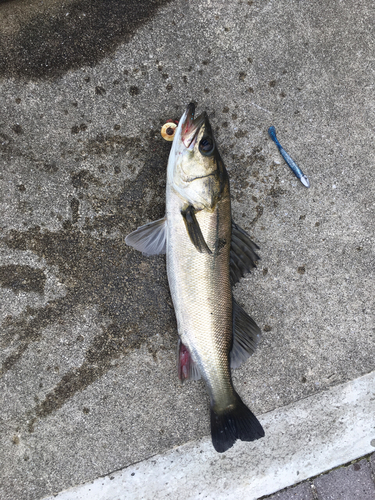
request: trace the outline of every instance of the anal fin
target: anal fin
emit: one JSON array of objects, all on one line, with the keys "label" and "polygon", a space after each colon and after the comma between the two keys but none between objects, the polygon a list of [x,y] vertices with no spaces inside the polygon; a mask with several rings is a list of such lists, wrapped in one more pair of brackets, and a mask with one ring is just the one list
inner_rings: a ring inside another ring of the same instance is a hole
[{"label": "anal fin", "polygon": [[261,335],[261,331],[255,322],[242,308],[233,298],[233,340],[232,349],[230,353],[230,362],[231,368],[237,368],[252,355],[255,350]]}]

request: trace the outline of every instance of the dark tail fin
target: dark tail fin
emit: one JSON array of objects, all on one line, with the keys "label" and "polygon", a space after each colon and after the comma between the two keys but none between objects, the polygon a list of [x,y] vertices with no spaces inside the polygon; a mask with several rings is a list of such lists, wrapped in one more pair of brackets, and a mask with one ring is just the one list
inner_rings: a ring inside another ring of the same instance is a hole
[{"label": "dark tail fin", "polygon": [[229,408],[224,410],[218,410],[211,407],[211,432],[213,445],[216,451],[220,453],[224,452],[234,445],[236,440],[251,441],[264,437],[265,433],[260,423],[255,416],[242,401],[238,395],[236,403]]}]

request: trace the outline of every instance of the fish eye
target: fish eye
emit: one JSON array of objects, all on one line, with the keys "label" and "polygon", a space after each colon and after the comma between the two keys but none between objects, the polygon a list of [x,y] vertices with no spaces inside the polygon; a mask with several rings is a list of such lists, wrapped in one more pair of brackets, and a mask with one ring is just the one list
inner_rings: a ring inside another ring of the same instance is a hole
[{"label": "fish eye", "polygon": [[212,138],[208,137],[203,137],[205,138],[202,138],[199,144],[199,150],[201,154],[205,156],[209,156],[213,152],[215,145],[214,141]]},{"label": "fish eye", "polygon": [[164,139],[168,141],[173,141],[173,140],[177,126],[177,124],[176,124],[171,121],[164,124],[161,130],[161,134]]}]

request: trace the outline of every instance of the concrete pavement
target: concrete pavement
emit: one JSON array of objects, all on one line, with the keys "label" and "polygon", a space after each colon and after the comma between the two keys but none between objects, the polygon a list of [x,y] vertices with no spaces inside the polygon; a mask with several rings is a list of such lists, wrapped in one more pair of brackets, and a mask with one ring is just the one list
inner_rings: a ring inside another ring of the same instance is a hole
[{"label": "concrete pavement", "polygon": [[[87,483],[57,494],[56,500],[151,500],[156,498],[162,500],[172,500],[180,498],[182,490],[185,498],[193,500],[201,498],[216,500],[234,500],[240,498],[255,500],[286,487],[302,483],[276,494],[285,500],[289,500],[300,494],[314,496],[314,486],[321,494],[312,500],[345,500],[339,496],[345,491],[349,500],[371,500],[375,486],[372,481],[369,464],[332,473],[314,479],[313,477],[374,450],[375,425],[373,416],[375,412],[375,400],[372,396],[375,383],[375,372],[259,416],[266,431],[266,438],[252,443],[239,443],[223,454],[216,454],[208,437],[167,451]],[[359,494],[366,490],[370,498]],[[53,496],[44,500],[53,500]]]},{"label": "concrete pavement", "polygon": [[[160,127],[167,118],[178,118],[189,101],[196,100],[199,110],[207,110],[231,179],[234,220],[248,231],[261,248],[262,260],[256,271],[238,283],[234,295],[264,331],[256,354],[232,375],[238,392],[257,415],[269,413],[374,371],[374,126],[374,9],[371,2],[265,1],[217,1],[123,2],[113,0],[24,2],[20,0],[0,3],[0,230],[0,357],[0,498],[7,500],[35,500],[96,478],[209,435],[208,399],[201,383],[178,385],[175,363],[177,335],[162,256],[148,259],[125,246],[123,236],[140,225],[164,215],[165,169],[170,146],[160,138]],[[274,124],[280,141],[310,179],[311,187],[308,191],[291,174],[266,132]]]}]

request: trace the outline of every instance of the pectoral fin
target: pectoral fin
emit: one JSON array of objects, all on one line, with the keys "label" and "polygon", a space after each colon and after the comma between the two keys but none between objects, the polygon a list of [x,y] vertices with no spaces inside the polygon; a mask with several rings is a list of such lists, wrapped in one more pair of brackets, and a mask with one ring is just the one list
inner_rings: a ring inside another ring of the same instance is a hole
[{"label": "pectoral fin", "polygon": [[230,277],[232,285],[236,284],[246,273],[250,272],[252,268],[256,267],[256,261],[261,258],[255,253],[259,248],[250,238],[246,231],[245,231],[232,221],[232,234],[230,254]]},{"label": "pectoral fin", "polygon": [[233,298],[233,342],[232,349],[230,353],[230,362],[231,368],[237,368],[252,355],[255,350],[261,334],[261,331],[255,322],[237,303]]},{"label": "pectoral fin", "polygon": [[138,228],[130,234],[126,236],[125,241],[126,244],[147,255],[166,254],[166,238],[167,220],[165,216],[164,218],[152,222]]},{"label": "pectoral fin", "polygon": [[212,252],[207,245],[205,241],[198,222],[195,215],[195,211],[194,207],[190,205],[185,211],[181,211],[185,224],[187,231],[191,241],[196,248],[200,253],[205,253],[212,254]]}]

